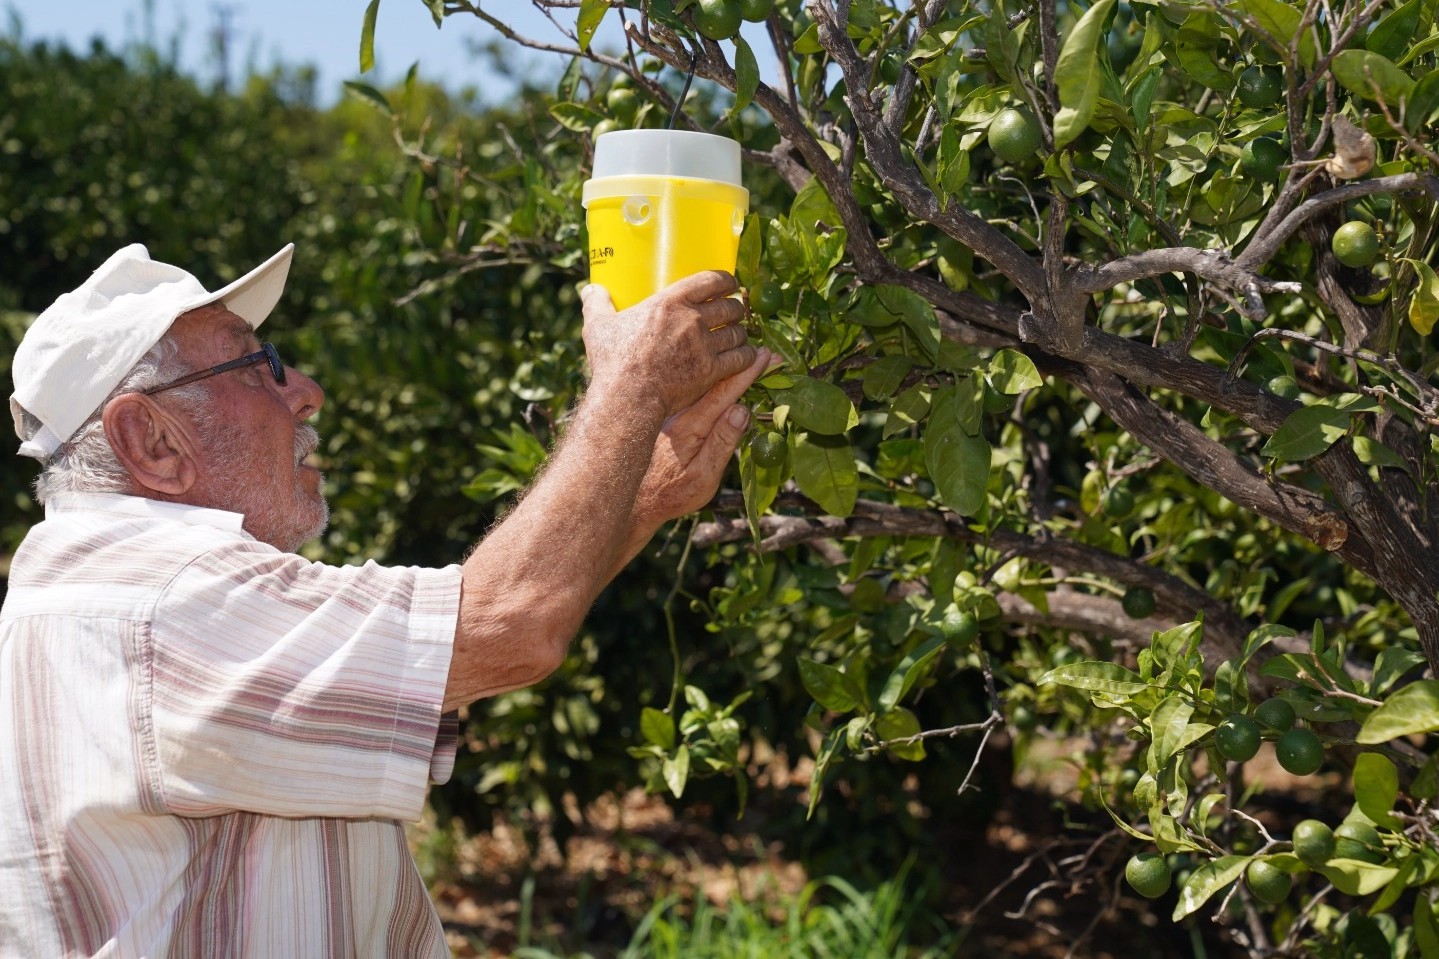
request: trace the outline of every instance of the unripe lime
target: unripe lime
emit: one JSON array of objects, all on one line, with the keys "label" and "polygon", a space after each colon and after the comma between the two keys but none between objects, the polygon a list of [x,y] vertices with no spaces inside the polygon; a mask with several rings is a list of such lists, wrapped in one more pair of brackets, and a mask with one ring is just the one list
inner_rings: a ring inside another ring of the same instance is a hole
[{"label": "unripe lime", "polygon": [[1315,819],[1305,819],[1294,827],[1292,838],[1295,854],[1303,863],[1311,867],[1321,867],[1336,855],[1336,839],[1334,833],[1327,824]]},{"label": "unripe lime", "polygon": [[772,468],[780,466],[784,461],[787,450],[785,439],[779,432],[771,430],[762,430],[754,435],[750,442],[750,452],[753,462],[758,466],[766,468]]},{"label": "unripe lime", "polygon": [[1155,852],[1142,852],[1132,857],[1126,865],[1125,872],[1126,881],[1138,894],[1147,898],[1157,898],[1162,895],[1169,889],[1171,882],[1171,872],[1164,858]]},{"label": "unripe lime", "polygon": [[1254,719],[1261,725],[1275,732],[1283,732],[1292,728],[1296,719],[1296,715],[1292,705],[1282,698],[1275,697],[1265,701],[1255,708],[1253,712]]},{"label": "unripe lime", "polygon": [[1153,614],[1156,607],[1155,597],[1152,591],[1143,587],[1132,587],[1123,594],[1121,601],[1122,608],[1127,616],[1134,619],[1143,619]]},{"label": "unripe lime", "polygon": [[1296,728],[1283,733],[1275,743],[1275,753],[1280,766],[1292,774],[1302,776],[1314,774],[1322,765],[1324,760],[1324,751],[1322,743],[1313,732],[1302,728]]},{"label": "unripe lime", "polygon": [[747,21],[754,22],[760,22],[768,19],[775,6],[775,0],[739,0],[739,7],[742,18]]},{"label": "unripe lime", "polygon": [[765,280],[750,290],[750,303],[754,312],[764,315],[773,315],[783,306],[783,292],[778,284],[770,280]]},{"label": "unripe lime", "polygon": [[1037,726],[1038,718],[1029,707],[1022,704],[1014,707],[1011,716],[1010,723],[1018,731],[1027,733],[1033,731]]},{"label": "unripe lime", "polygon": [[1039,125],[1033,114],[1026,110],[1006,107],[991,121],[987,134],[988,143],[993,152],[1007,163],[1015,164],[1032,157],[1041,144],[1041,134]]},{"label": "unripe lime", "polygon": [[1257,180],[1268,182],[1276,179],[1280,168],[1289,158],[1288,152],[1275,137],[1258,137],[1245,144],[1241,151],[1240,165],[1244,172]]},{"label": "unripe lime", "polygon": [[1258,724],[1243,715],[1233,715],[1224,720],[1215,730],[1215,744],[1218,750],[1226,759],[1237,762],[1246,762],[1257,753],[1261,739],[1261,732]]},{"label": "unripe lime", "polygon": [[707,38],[718,41],[728,39],[736,35],[741,23],[740,5],[732,0],[698,0],[693,15],[695,28]]},{"label": "unripe lime", "polygon": [[1246,107],[1257,108],[1272,106],[1278,102],[1283,90],[1282,76],[1279,70],[1268,67],[1253,65],[1244,70],[1239,77],[1236,93],[1241,103]]},{"label": "unripe lime", "polygon": [[1286,374],[1282,374],[1273,377],[1267,382],[1266,387],[1269,391],[1282,398],[1292,400],[1298,397],[1300,390],[1298,383],[1293,377]]},{"label": "unripe lime", "polygon": [[940,623],[940,633],[951,645],[964,646],[973,641],[979,632],[979,623],[973,612],[952,606],[945,611]]},{"label": "unripe lime", "polygon": [[629,87],[616,85],[611,87],[606,96],[606,105],[611,114],[618,120],[627,125],[635,119],[639,104],[639,97],[635,90]]},{"label": "unripe lime", "polygon": [[1286,872],[1264,860],[1255,860],[1247,866],[1245,878],[1246,884],[1255,897],[1262,902],[1272,905],[1281,902],[1288,897],[1292,887],[1292,877]]},{"label": "unripe lime", "polygon": [[1372,826],[1364,822],[1350,821],[1341,824],[1334,830],[1335,842],[1334,858],[1354,859],[1374,864],[1382,863],[1386,857],[1378,831]]},{"label": "unripe lime", "polygon": [[1357,268],[1368,266],[1374,262],[1380,251],[1380,244],[1374,228],[1364,221],[1354,220],[1345,223],[1336,230],[1332,238],[1331,247],[1334,254],[1344,265]]},{"label": "unripe lime", "polygon": [[1135,504],[1134,497],[1126,485],[1119,483],[1106,489],[1101,497],[1101,505],[1105,513],[1118,520],[1124,519],[1134,512]]}]

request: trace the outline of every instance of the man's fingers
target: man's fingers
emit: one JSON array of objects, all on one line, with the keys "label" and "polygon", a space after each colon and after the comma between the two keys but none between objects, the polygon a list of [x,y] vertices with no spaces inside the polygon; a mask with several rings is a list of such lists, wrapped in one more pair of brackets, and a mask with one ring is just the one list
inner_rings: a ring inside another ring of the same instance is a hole
[{"label": "man's fingers", "polygon": [[749,336],[746,330],[741,324],[731,324],[712,329],[709,333],[710,341],[716,352],[722,352],[736,348],[747,342]]},{"label": "man's fingers", "polygon": [[720,380],[745,372],[749,366],[757,362],[758,350],[752,345],[747,343],[741,346],[716,355],[716,365]]},{"label": "man's fingers", "polygon": [[675,419],[683,421],[685,426],[702,433],[708,433],[714,423],[726,408],[734,404],[763,372],[773,358],[767,349],[759,349],[753,363],[738,372],[719,381],[691,406],[677,415]]}]

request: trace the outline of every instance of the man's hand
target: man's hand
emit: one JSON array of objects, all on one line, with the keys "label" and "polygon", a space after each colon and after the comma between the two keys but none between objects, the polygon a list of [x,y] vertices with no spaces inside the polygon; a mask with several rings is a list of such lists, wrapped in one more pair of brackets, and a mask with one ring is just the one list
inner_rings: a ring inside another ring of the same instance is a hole
[{"label": "man's hand", "polygon": [[715,385],[698,402],[669,418],[658,437],[648,469],[638,492],[634,512],[637,523],[658,528],[662,523],[691,513],[703,507],[714,495],[727,465],[748,423],[749,411],[736,402],[773,360],[769,351],[761,349],[747,368]]},{"label": "man's hand", "polygon": [[625,311],[616,313],[607,291],[593,284],[582,291],[585,345],[592,372],[592,389],[611,389],[622,385],[658,402],[665,417],[692,406],[716,384],[745,370],[755,361],[756,349],[747,343],[747,334],[742,325],[743,304],[729,296],[739,288],[732,274],[710,270],[683,279]]}]

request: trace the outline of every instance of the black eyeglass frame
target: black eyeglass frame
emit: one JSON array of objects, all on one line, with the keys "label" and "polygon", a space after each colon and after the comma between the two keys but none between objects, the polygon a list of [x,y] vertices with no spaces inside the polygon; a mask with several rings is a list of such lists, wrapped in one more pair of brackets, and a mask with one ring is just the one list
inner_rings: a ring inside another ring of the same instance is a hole
[{"label": "black eyeglass frame", "polygon": [[266,342],[261,344],[261,350],[222,364],[186,375],[170,383],[140,391],[142,395],[148,395],[190,384],[212,376],[264,362],[268,363],[270,371],[277,384],[284,386],[286,382],[283,362],[273,344]]}]

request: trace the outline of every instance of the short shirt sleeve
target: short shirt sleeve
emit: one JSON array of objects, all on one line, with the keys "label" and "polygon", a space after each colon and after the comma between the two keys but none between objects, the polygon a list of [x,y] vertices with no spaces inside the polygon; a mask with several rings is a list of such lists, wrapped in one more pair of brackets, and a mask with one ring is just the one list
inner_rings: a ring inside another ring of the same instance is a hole
[{"label": "short shirt sleeve", "polygon": [[313,563],[253,541],[238,540],[202,554],[186,566],[165,591],[152,617],[147,649],[150,724],[142,764],[163,807],[173,814],[199,816],[241,811],[278,816],[379,817],[412,820],[420,816],[428,782],[448,779],[454,763],[455,717],[441,715],[459,604],[460,568],[339,567]]}]

